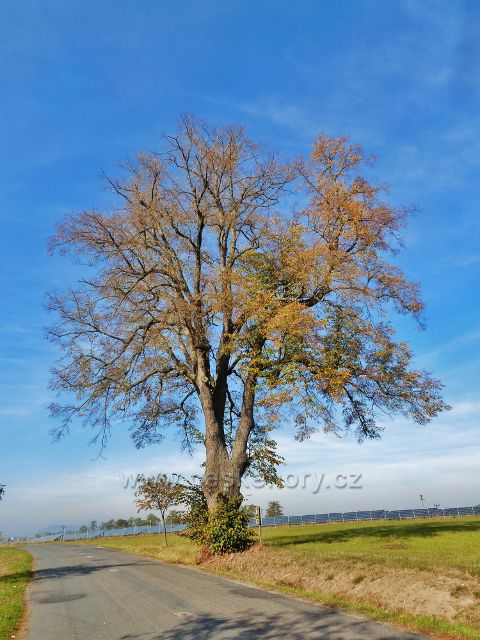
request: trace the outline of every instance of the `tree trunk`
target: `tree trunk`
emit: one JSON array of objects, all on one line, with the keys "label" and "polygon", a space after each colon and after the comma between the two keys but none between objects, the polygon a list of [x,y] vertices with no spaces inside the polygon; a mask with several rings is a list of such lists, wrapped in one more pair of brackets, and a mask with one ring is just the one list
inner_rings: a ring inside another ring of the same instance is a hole
[{"label": "tree trunk", "polygon": [[226,397],[223,388],[213,393],[211,388],[205,382],[204,372],[201,367],[198,379],[199,394],[205,421],[205,437],[206,459],[205,473],[202,482],[202,489],[207,502],[209,511],[215,510],[222,504],[230,500],[241,498],[241,481],[249,463],[246,452],[248,439],[253,423],[253,393],[246,394],[251,404],[245,412],[245,391],[244,393],[242,413],[239,430],[231,456],[228,452],[225,437],[223,420]]},{"label": "tree trunk", "polygon": [[243,471],[236,461],[231,459],[228,455],[226,449],[215,455],[207,454],[207,460],[205,472],[202,482],[202,487],[210,512],[216,509],[222,504],[233,499],[237,499],[241,497],[241,482]]},{"label": "tree trunk", "polygon": [[168,546],[167,537],[165,519],[164,514],[165,513],[161,512],[161,515],[163,527],[164,543],[164,547],[166,547]]},{"label": "tree trunk", "polygon": [[246,452],[247,439],[242,447],[238,442],[229,456],[223,436],[223,431],[218,424],[215,418],[210,416],[213,424],[208,424],[206,414],[206,461],[205,472],[202,482],[202,488],[210,511],[217,509],[221,504],[233,499],[241,498],[241,481],[249,463]]}]

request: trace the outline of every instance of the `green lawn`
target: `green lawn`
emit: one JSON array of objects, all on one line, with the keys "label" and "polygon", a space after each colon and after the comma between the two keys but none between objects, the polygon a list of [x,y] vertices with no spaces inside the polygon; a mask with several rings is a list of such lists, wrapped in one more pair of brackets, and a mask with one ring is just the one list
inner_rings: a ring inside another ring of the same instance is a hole
[{"label": "green lawn", "polygon": [[99,538],[91,540],[84,540],[78,541],[78,543],[114,549],[127,552],[163,560],[167,562],[185,564],[195,564],[198,551],[195,545],[186,538],[175,534],[167,534],[168,542],[167,548],[163,547],[163,532],[161,535],[155,534],[132,536]]},{"label": "green lawn", "polygon": [[6,640],[12,638],[22,621],[25,608],[25,590],[31,577],[31,572],[32,556],[26,551],[21,549],[9,548],[2,548],[0,551],[0,640]]},{"label": "green lawn", "polygon": [[[263,529],[264,546],[257,545],[248,552],[203,560],[200,565],[203,569],[327,604],[365,613],[375,618],[398,624],[442,638],[468,638],[480,640],[480,518],[453,518],[448,519],[384,522],[346,523],[268,528]],[[182,564],[199,563],[198,550],[189,540],[175,534],[169,534],[169,548],[163,549],[159,535],[108,538],[92,542],[99,545]]]},{"label": "green lawn", "polygon": [[474,576],[480,577],[480,519],[470,518],[386,522],[374,522],[299,526],[264,529],[265,542],[280,549],[296,550],[298,552],[320,556],[325,560],[351,559],[374,565],[383,564],[387,566],[430,570],[452,568],[464,570]]},{"label": "green lawn", "polygon": [[[424,570],[454,568],[467,571],[474,576],[480,576],[480,519],[468,518],[457,519],[420,520],[313,525],[263,528],[263,543],[281,551],[293,551],[299,554],[320,557],[325,561],[344,559],[375,565],[382,564],[392,567],[400,567]],[[195,545],[185,538],[175,534],[168,534],[169,546],[164,549],[159,535],[147,535],[104,538],[83,542],[153,557],[169,562],[194,563],[197,551]]]}]

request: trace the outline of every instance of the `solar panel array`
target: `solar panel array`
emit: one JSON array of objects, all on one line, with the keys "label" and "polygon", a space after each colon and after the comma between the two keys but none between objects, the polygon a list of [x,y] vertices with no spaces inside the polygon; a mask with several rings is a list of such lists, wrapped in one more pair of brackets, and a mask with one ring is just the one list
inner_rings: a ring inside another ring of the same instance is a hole
[{"label": "solar panel array", "polygon": [[[378,510],[347,512],[336,512],[290,516],[266,517],[262,518],[262,526],[300,525],[345,522],[389,520],[401,520],[419,518],[446,517],[480,516],[480,505],[475,507],[431,508],[396,510]],[[161,528],[157,525],[154,526],[129,527],[122,529],[98,530],[81,533],[77,531],[67,531],[63,534],[55,533],[29,539],[35,542],[52,541],[58,539],[70,540],[91,539],[113,536],[124,536],[144,534],[155,534],[161,532]],[[171,532],[177,532],[185,529],[185,525],[168,525],[167,530]],[[253,527],[257,525],[256,519],[252,519],[249,524]]]},{"label": "solar panel array", "polygon": [[[480,506],[475,507],[459,507],[442,509],[438,508],[434,508],[395,510],[380,510],[345,512],[332,512],[328,513],[298,516],[264,517],[262,520],[262,526],[298,525],[343,522],[367,521],[382,520],[402,520],[420,518],[472,516],[476,515],[480,516]],[[255,526],[255,520],[250,521],[251,526]]]}]

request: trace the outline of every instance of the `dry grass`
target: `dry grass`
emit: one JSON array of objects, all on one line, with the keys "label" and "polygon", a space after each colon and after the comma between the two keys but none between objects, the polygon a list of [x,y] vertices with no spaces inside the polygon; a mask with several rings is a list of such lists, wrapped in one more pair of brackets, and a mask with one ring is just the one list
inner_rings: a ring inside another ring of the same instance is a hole
[{"label": "dry grass", "polygon": [[[436,630],[439,620],[443,622],[443,631],[449,631],[458,637],[480,638],[480,600],[474,595],[480,586],[480,580],[461,570],[427,571],[416,569],[387,567],[381,564],[377,566],[354,559],[327,559],[300,551],[285,550],[258,545],[243,554],[232,554],[210,559],[204,567],[227,576],[249,580],[257,584],[276,587],[285,587],[299,595],[316,594],[316,599],[328,602],[332,597],[340,603],[358,609],[360,604],[380,611],[407,615],[410,626],[428,631]],[[431,618],[426,625],[422,618]],[[458,632],[463,627],[463,633]]]}]

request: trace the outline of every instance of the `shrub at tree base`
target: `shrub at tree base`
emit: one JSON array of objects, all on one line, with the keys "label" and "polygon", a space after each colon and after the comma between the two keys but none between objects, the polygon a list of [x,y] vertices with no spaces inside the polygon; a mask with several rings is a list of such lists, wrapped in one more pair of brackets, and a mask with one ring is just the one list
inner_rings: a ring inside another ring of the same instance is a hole
[{"label": "shrub at tree base", "polygon": [[185,524],[187,525],[187,529],[180,533],[203,547],[208,547],[208,509],[205,502],[205,506],[201,504],[192,506],[185,517]]},{"label": "shrub at tree base", "polygon": [[242,499],[236,499],[225,503],[218,508],[209,518],[207,529],[208,546],[214,555],[225,553],[243,551],[251,546],[253,542],[253,532],[248,526],[249,519],[245,512],[240,508]]},{"label": "shrub at tree base", "polygon": [[216,555],[246,550],[253,544],[253,531],[248,527],[249,517],[241,507],[242,499],[235,499],[224,503],[212,513],[209,514],[206,502],[192,505],[187,516],[188,529],[183,533],[189,538]]}]

